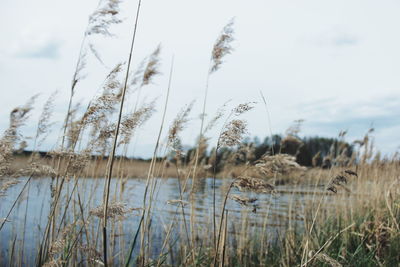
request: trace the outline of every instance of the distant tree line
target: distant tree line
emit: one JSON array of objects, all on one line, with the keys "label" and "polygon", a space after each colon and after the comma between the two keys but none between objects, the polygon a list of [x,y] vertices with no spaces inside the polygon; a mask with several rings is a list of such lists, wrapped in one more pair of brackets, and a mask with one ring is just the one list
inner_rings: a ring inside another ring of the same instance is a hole
[{"label": "distant tree line", "polygon": [[[267,137],[262,141],[257,137],[252,139],[248,138],[243,141],[241,146],[235,149],[221,148],[217,156],[215,153],[215,147],[208,151],[204,149],[199,158],[200,164],[213,166],[216,164],[217,171],[222,169],[227,164],[232,164],[236,165],[245,164],[246,162],[255,163],[267,154],[271,155],[280,154],[288,154],[296,157],[296,162],[303,166],[312,167],[317,167],[330,168],[333,164],[338,165],[347,165],[353,159],[355,150],[354,145],[346,142],[342,138],[310,137],[305,137],[301,138],[294,135],[281,136],[276,134],[271,137]],[[184,163],[192,162],[196,153],[196,148],[189,148],[185,154],[181,156],[180,161]],[[176,162],[176,158],[172,156],[171,160]]]}]

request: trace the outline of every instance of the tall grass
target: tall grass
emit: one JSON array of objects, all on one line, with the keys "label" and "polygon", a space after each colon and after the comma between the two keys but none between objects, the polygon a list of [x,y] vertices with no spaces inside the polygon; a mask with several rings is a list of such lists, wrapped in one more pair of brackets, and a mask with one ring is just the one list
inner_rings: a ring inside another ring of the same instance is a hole
[{"label": "tall grass", "polygon": [[[156,102],[141,103],[141,87],[148,85],[158,72],[160,46],[155,50],[134,73],[130,70],[141,4],[139,0],[127,65],[119,64],[110,70],[99,91],[83,110],[74,106],[73,96],[85,68],[84,59],[88,50],[101,61],[100,55],[89,37],[94,34],[111,35],[110,25],[123,22],[117,17],[119,10],[119,0],[101,1],[90,19],[83,40],[74,74],[59,146],[42,157],[38,151],[51,127],[53,94],[46,103],[38,124],[33,153],[29,157],[16,156],[17,145],[25,145],[20,129],[28,120],[36,96],[10,113],[10,125],[0,140],[0,197],[10,202],[1,220],[0,233],[1,246],[0,263],[19,266],[29,265],[48,266],[96,266],[100,265],[151,266],[173,265],[180,266],[344,266],[395,266],[400,260],[398,253],[400,246],[400,202],[399,179],[400,161],[398,155],[383,159],[373,153],[372,130],[356,143],[358,147],[350,156],[342,132],[334,148],[323,160],[330,163],[327,169],[316,167],[308,170],[295,161],[303,142],[298,137],[301,121],[296,122],[281,141],[280,148],[294,152],[290,155],[273,150],[254,161],[254,148],[241,142],[247,132],[247,122],[240,116],[253,109],[254,103],[244,103],[235,107],[225,116],[221,109],[206,125],[206,109],[210,78],[221,66],[223,58],[232,51],[233,20],[226,25],[213,46],[201,112],[201,120],[195,150],[186,158],[180,135],[187,125],[195,102],[185,106],[168,128],[166,122],[173,75],[173,59],[160,123],[152,158],[146,162],[127,158],[129,145],[135,133],[154,113]],[[28,240],[29,218],[32,199],[32,179],[38,176],[51,177],[50,188],[46,189],[50,199],[44,218],[35,240]],[[156,204],[162,185],[162,178],[176,177],[178,198],[168,200],[168,205],[176,205],[173,215],[164,222]],[[145,178],[143,198],[123,198],[128,190],[128,178],[133,176]],[[213,151],[207,155],[209,143],[206,133],[224,117]],[[127,112],[124,103],[128,97],[136,98],[133,112]],[[20,211],[24,202],[24,218],[20,221],[11,221],[16,210]],[[208,198],[212,199],[206,208],[211,211],[201,213],[202,201]],[[211,187],[204,187],[202,177],[212,177]],[[27,258],[32,252],[26,243],[34,243],[36,256]],[[217,175],[228,177],[217,188]],[[155,238],[160,227],[162,243],[156,243]],[[95,194],[104,183],[101,201]],[[236,164],[236,159],[245,155],[244,164]],[[130,220],[135,224],[126,230],[124,223]],[[7,196],[13,187],[19,187],[19,191]],[[131,220],[132,213],[138,214],[138,220]],[[21,179],[13,177],[29,177],[19,186]],[[205,189],[201,199],[197,198],[198,192]],[[90,183],[83,178],[98,177]],[[6,235],[10,244],[3,244]],[[222,168],[219,164],[220,160],[226,162]],[[267,109],[265,98],[262,94],[262,100]],[[281,186],[285,181],[291,186]]]}]

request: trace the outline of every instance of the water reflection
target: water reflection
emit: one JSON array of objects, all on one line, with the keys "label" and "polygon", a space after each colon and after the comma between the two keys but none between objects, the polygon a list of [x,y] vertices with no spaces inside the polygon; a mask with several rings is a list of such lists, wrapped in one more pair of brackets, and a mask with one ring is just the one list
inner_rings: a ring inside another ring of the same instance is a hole
[{"label": "water reflection", "polygon": [[[152,247],[154,255],[158,255],[162,246],[167,227],[171,222],[178,221],[173,233],[177,237],[182,234],[179,224],[185,218],[187,222],[192,221],[198,235],[205,231],[210,231],[212,223],[213,205],[213,180],[209,178],[196,181],[193,196],[187,192],[183,192],[183,198],[188,204],[184,206],[183,213],[180,204],[170,205],[167,201],[180,199],[178,179],[174,178],[153,180],[155,185],[152,218]],[[311,193],[316,189],[313,187],[278,186],[277,189],[279,193],[275,195],[244,192],[232,189],[230,193],[257,199],[257,209],[252,206],[244,207],[229,198],[226,208],[229,212],[229,233],[233,235],[240,233],[245,225],[254,231],[258,228],[266,228],[271,234],[275,234],[287,224],[288,220],[302,222],[304,202],[316,197]],[[13,246],[20,247],[25,238],[23,253],[24,260],[35,258],[47,221],[50,209],[52,178],[38,178],[32,179],[23,196],[15,207],[9,219],[0,233],[0,251],[1,259],[7,259]],[[60,203],[64,203],[70,195],[74,201],[68,209],[66,221],[74,221],[74,211],[77,215],[77,198],[83,204],[84,216],[88,216],[90,210],[102,204],[104,180],[100,179],[85,178],[79,180],[74,191],[75,181],[71,180],[66,182]],[[125,202],[129,208],[141,208],[143,204],[143,199],[146,183],[146,179],[131,179],[124,182],[123,187],[120,180],[114,178],[111,182],[112,194],[110,200]],[[0,218],[4,218],[23,187],[27,178],[20,178],[21,183],[7,190],[6,196],[0,197]],[[132,211],[121,224],[119,229],[123,229],[119,236],[125,237],[125,249],[127,248],[139,221],[138,211]],[[232,179],[216,179],[216,214],[219,219],[221,212],[221,207]],[[96,233],[99,222],[99,218],[92,218],[90,231]],[[191,189],[191,181],[189,180],[186,188]],[[118,245],[117,250],[123,248]]]}]

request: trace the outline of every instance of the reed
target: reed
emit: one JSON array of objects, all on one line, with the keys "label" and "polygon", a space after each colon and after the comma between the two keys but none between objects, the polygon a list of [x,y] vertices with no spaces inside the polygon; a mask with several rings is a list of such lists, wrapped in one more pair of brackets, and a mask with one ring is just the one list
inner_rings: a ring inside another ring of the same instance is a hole
[{"label": "reed", "polygon": [[[341,131],[336,139],[329,143],[328,151],[322,150],[309,157],[313,167],[302,166],[299,157],[307,142],[299,136],[303,120],[296,120],[283,137],[277,140],[269,126],[270,143],[261,150],[254,143],[242,141],[248,132],[244,114],[253,110],[255,102],[244,103],[229,109],[229,103],[225,103],[208,122],[205,118],[210,77],[220,69],[226,56],[232,52],[233,20],[225,26],[213,45],[201,111],[201,122],[195,146],[189,150],[185,149],[181,137],[188,125],[191,113],[196,107],[194,101],[185,105],[167,128],[167,116],[174,68],[172,60],[160,124],[151,160],[128,159],[128,149],[138,131],[157,110],[157,100],[146,102],[141,99],[142,89],[153,81],[159,73],[161,46],[157,47],[136,70],[130,70],[141,4],[139,0],[138,3],[127,64],[119,63],[109,70],[97,93],[83,109],[73,101],[74,94],[86,68],[85,59],[89,52],[105,66],[91,38],[92,35],[112,36],[111,25],[123,22],[118,17],[120,0],[101,1],[90,18],[83,40],[70,89],[67,112],[61,130],[61,138],[54,151],[39,152],[52,126],[51,116],[54,104],[55,94],[51,95],[46,102],[37,125],[32,153],[23,152],[27,142],[20,130],[26,124],[37,96],[32,97],[27,103],[10,111],[10,124],[0,139],[0,197],[2,201],[0,225],[1,248],[0,265],[76,266],[123,265],[151,266],[396,266],[400,260],[398,253],[400,246],[400,198],[399,183],[400,159],[398,154],[388,159],[374,152],[372,130],[368,130],[365,136],[351,144],[345,141],[346,132]],[[213,148],[209,136],[210,130],[216,126],[221,127]],[[272,125],[265,96],[261,93],[268,119],[268,125]],[[124,104],[130,96],[134,102],[132,109],[128,112]],[[40,213],[37,225],[29,219]]]}]

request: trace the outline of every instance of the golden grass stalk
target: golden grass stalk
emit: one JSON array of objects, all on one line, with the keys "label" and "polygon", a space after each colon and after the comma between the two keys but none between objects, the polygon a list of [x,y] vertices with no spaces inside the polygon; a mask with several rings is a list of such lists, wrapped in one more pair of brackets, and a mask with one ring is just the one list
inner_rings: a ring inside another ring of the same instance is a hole
[{"label": "golden grass stalk", "polygon": [[201,142],[204,140],[203,135],[203,130],[206,113],[206,107],[208,94],[209,84],[210,75],[216,72],[220,67],[222,63],[222,58],[231,52],[231,43],[233,40],[233,18],[223,29],[220,35],[217,39],[213,47],[211,55],[210,62],[209,70],[207,74],[206,84],[204,93],[204,97],[201,116],[201,125],[199,131],[199,136],[198,143],[196,151],[195,160],[193,169],[192,180],[192,191],[194,190],[195,178],[197,173],[197,169],[199,158]]},{"label": "golden grass stalk", "polygon": [[117,146],[117,143],[122,116],[123,109],[127,86],[131,61],[136,37],[136,33],[140,10],[141,0],[139,0],[136,15],[134,28],[129,55],[125,79],[121,98],[117,124],[115,130],[112,150],[110,156],[110,160],[107,172],[107,178],[104,189],[104,195],[103,204],[104,208],[103,225],[103,257],[105,266],[108,266],[107,251],[107,237],[108,207],[110,191],[110,186],[112,175],[115,154]]},{"label": "golden grass stalk", "polygon": [[[140,231],[142,230],[141,245],[141,250],[140,255],[143,256],[144,252],[144,246],[143,248],[144,242],[143,223],[145,219],[146,211],[147,208],[146,203],[149,186],[150,181],[153,176],[156,162],[157,153],[159,148],[161,136],[164,126],[166,113],[168,108],[169,98],[172,81],[173,70],[174,64],[174,57],[172,60],[170,70],[169,79],[164,107],[163,111],[162,118],[159,130],[152,157],[148,171],[146,182],[145,190],[143,198],[143,210],[139,225],[136,231],[135,236],[131,243],[130,249],[127,257],[125,266],[128,267],[131,260],[133,251]],[[144,260],[145,260],[142,256],[142,264]]]}]

